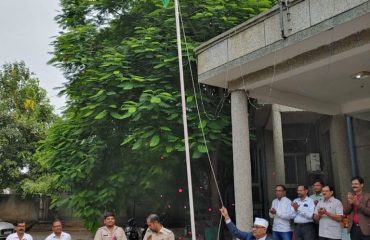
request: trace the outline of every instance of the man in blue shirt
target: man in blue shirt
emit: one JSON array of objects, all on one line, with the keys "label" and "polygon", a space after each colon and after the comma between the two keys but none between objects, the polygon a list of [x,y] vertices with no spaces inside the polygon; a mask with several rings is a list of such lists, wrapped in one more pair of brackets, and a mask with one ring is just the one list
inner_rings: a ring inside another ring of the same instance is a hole
[{"label": "man in blue shirt", "polygon": [[298,199],[297,197],[292,203],[292,219],[294,219],[295,227],[295,240],[315,240],[315,235],[313,219],[314,210],[315,206],[313,198],[308,197],[308,187],[305,185],[299,185],[297,188]]},{"label": "man in blue shirt", "polygon": [[272,240],[271,238],[267,236],[267,233],[268,221],[262,218],[255,218],[255,221],[252,227],[252,232],[248,232],[240,231],[234,224],[231,220],[228,213],[227,209],[223,206],[220,210],[220,211],[222,215],[225,219],[226,224],[230,232],[233,236],[238,238],[242,240]]}]

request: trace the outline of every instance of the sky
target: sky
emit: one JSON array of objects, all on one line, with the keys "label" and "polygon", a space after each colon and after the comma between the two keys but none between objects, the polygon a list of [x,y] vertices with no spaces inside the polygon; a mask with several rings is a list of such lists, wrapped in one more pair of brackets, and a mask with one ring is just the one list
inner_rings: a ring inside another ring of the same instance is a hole
[{"label": "sky", "polygon": [[23,60],[28,68],[31,70],[40,81],[40,86],[46,90],[51,103],[55,108],[56,112],[60,113],[65,103],[65,97],[57,97],[58,91],[54,88],[62,86],[62,83],[66,81],[61,72],[56,68],[47,64],[48,60],[53,56],[49,53],[54,49],[49,45],[60,30],[53,18],[58,14],[59,4],[59,0],[0,0],[0,65],[11,62]]}]

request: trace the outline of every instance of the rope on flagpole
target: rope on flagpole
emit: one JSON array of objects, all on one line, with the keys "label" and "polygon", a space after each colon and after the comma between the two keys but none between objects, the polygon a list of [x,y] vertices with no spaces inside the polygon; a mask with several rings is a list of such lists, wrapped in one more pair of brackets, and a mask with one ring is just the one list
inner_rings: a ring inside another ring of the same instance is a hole
[{"label": "rope on flagpole", "polygon": [[[180,5],[178,9],[179,13],[182,30],[184,41],[185,46],[187,54],[187,58],[189,66],[192,83],[195,101],[196,105],[197,113],[200,125],[202,135],[204,144],[206,148],[206,151],[213,178],[213,179],[215,183],[219,198],[222,207],[224,205],[220,191],[216,176],[214,169],[209,152],[202,122],[202,120],[199,108],[199,103],[198,103],[196,90],[193,72],[192,70],[189,52],[185,30],[182,17]],[[221,214],[218,226],[217,236],[216,240],[219,240],[220,236],[222,219],[222,215]],[[223,101],[226,99],[225,94],[223,97]],[[200,93],[200,97],[202,97],[201,92]],[[221,112],[222,107],[222,105],[220,110]],[[204,104],[203,107],[204,109]],[[207,116],[206,112],[205,113]]]},{"label": "rope on flagpole", "polygon": [[187,53],[187,57],[190,70],[190,73],[192,81],[194,95],[199,123],[203,139],[203,142],[205,146],[207,155],[211,170],[214,182],[215,182],[216,187],[221,205],[222,206],[224,206],[217,180],[213,165],[211,159],[208,148],[203,126],[202,121],[202,120],[199,108],[199,103],[198,103],[196,90],[194,78],[190,60],[189,56],[189,52],[183,22],[181,12],[181,8],[179,8],[180,17],[185,46]]}]

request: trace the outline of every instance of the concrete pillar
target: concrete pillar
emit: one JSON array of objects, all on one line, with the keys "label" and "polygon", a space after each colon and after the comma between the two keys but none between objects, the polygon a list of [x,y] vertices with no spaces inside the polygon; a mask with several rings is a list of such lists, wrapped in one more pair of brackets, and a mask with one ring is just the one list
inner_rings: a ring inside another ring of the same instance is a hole
[{"label": "concrete pillar", "polygon": [[272,115],[271,113],[272,118],[273,138],[274,152],[275,174],[275,178],[276,184],[285,184],[285,168],[284,155],[283,144],[282,127],[281,114],[280,110],[279,105],[275,104],[272,104]]},{"label": "concrete pillar", "polygon": [[231,106],[232,128],[233,163],[234,169],[235,206],[237,228],[246,231],[250,231],[250,227],[253,222],[253,213],[252,190],[251,164],[250,153],[249,133],[248,112],[247,97],[245,91],[241,90],[231,92]]},{"label": "concrete pillar", "polygon": [[351,166],[348,146],[347,139],[346,126],[345,117],[342,115],[334,115],[332,119],[330,126],[330,138],[331,156],[333,172],[334,179],[334,183],[336,194],[336,196],[342,200],[346,198],[346,193],[351,190]]}]

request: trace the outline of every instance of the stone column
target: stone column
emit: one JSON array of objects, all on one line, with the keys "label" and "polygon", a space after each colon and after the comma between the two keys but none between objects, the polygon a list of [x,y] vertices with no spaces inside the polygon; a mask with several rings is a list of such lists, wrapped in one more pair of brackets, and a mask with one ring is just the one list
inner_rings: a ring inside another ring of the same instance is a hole
[{"label": "stone column", "polygon": [[233,155],[234,177],[235,199],[236,224],[238,228],[244,231],[250,231],[250,227],[253,222],[253,213],[252,190],[251,163],[250,154],[249,131],[247,97],[245,91],[241,90],[236,90],[231,93],[231,106],[232,128],[232,139]]},{"label": "stone column", "polygon": [[339,199],[346,199],[346,193],[351,190],[351,166],[347,138],[345,118],[343,115],[334,115],[332,119],[330,126],[330,137],[331,157],[333,172],[336,195]]},{"label": "stone column", "polygon": [[282,129],[281,114],[280,110],[279,105],[275,104],[272,104],[271,114],[272,118],[273,137],[274,153],[275,174],[275,178],[276,184],[285,184],[285,166],[284,157],[283,142]]}]

